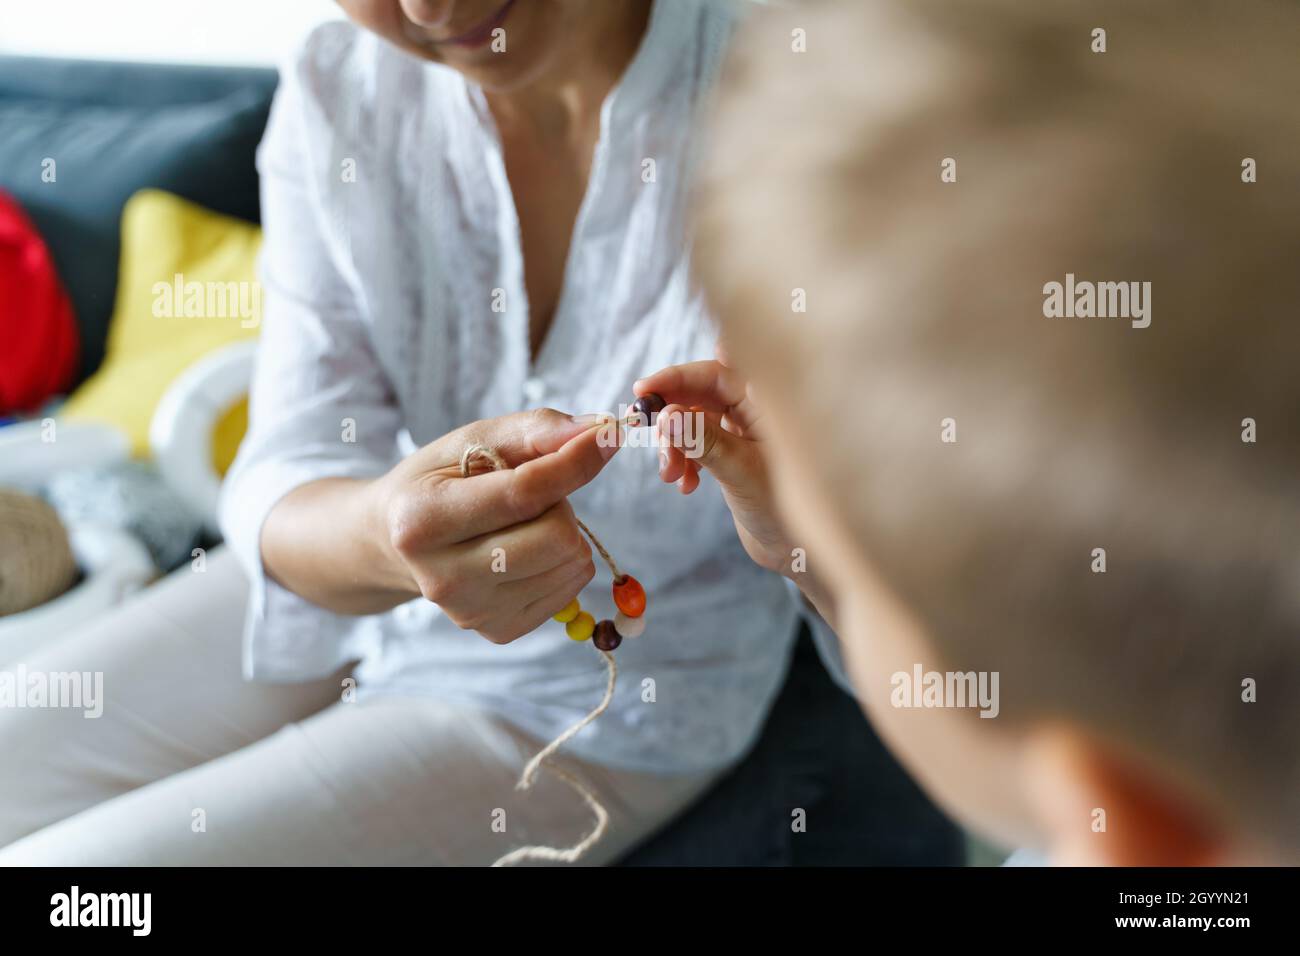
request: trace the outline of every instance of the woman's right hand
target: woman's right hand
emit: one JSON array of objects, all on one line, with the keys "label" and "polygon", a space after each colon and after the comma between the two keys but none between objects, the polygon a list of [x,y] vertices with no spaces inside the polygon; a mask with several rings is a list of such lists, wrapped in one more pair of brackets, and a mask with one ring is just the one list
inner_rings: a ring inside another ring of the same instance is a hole
[{"label": "woman's right hand", "polygon": [[[280,501],[264,524],[262,546],[266,567],[290,590],[341,613],[374,613],[419,596],[437,604],[453,622],[496,643],[508,643],[534,630],[566,605],[595,575],[592,553],[565,498],[594,478],[617,450],[617,426],[603,426],[597,416],[574,418],[548,408],[471,423],[421,448],[374,481],[325,480],[300,487]],[[461,477],[461,455],[472,444],[492,448],[509,468]],[[364,545],[348,547],[348,535],[360,535]]]},{"label": "woman's right hand", "polygon": [[[422,448],[395,467],[375,488],[383,535],[395,567],[428,600],[436,604],[460,627],[478,632],[495,643],[506,643],[530,632],[568,604],[595,575],[592,553],[565,497],[595,478],[617,449],[617,442],[599,440],[601,429],[548,408],[469,424]],[[511,468],[461,477],[461,456],[466,448],[478,444],[495,450]]]}]

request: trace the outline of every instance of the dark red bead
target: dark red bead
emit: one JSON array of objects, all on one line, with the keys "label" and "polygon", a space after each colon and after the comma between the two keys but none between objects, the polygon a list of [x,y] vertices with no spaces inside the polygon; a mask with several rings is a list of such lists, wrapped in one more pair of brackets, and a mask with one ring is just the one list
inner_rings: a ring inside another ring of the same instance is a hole
[{"label": "dark red bead", "polygon": [[636,399],[630,409],[629,417],[634,417],[648,425],[654,423],[658,414],[666,406],[666,402],[658,394],[649,393]]},{"label": "dark red bead", "polygon": [[608,620],[601,620],[596,626],[593,636],[593,642],[598,649],[602,651],[611,652],[618,648],[622,641],[622,637],[616,629],[612,621]]}]

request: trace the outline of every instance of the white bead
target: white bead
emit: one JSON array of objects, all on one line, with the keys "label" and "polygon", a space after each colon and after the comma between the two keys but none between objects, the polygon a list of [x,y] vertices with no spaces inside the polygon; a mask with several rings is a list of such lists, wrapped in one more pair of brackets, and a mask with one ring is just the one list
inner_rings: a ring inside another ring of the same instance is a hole
[{"label": "white bead", "polygon": [[644,632],[646,624],[644,615],[635,618],[629,617],[620,611],[615,614],[614,623],[615,628],[623,638],[637,638]]}]

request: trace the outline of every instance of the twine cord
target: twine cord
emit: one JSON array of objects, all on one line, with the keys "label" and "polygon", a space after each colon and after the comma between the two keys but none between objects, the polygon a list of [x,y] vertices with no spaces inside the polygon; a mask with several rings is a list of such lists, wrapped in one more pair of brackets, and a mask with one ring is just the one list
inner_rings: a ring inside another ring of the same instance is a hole
[{"label": "twine cord", "polygon": [[[578,793],[596,818],[596,824],[588,835],[570,848],[558,848],[540,845],[525,845],[504,855],[491,865],[495,867],[509,866],[527,860],[575,863],[602,839],[608,828],[609,814],[593,793],[578,779],[557,765],[550,765],[550,770]],[[570,727],[535,755],[525,767],[514,789],[525,792],[531,788],[544,762],[558,751],[560,747],[602,714],[611,703],[616,683],[617,667],[613,655],[603,651],[598,651],[605,660],[608,668],[608,679],[605,694],[595,709]]]},{"label": "twine cord", "polygon": [[[590,833],[572,847],[560,848],[538,845],[526,845],[503,855],[493,863],[494,867],[510,866],[528,860],[575,863],[602,839],[608,829],[609,813],[584,782],[552,763],[549,769],[574,790],[593,813],[596,823]],[[538,752],[524,767],[514,789],[523,792],[532,788],[544,763],[558,752],[560,748],[598,718],[611,704],[615,689],[618,670],[613,654],[596,649],[607,665],[608,677],[603,698],[594,709],[563,732]],[[475,460],[481,458],[488,463],[490,471],[507,469],[508,465],[494,449],[476,444],[466,448],[461,457],[460,468],[462,477],[471,477]],[[575,516],[575,521],[609,567],[617,583],[625,577],[610,554],[586,525]]]},{"label": "twine cord", "polygon": [[578,526],[585,534],[610,569],[614,579],[615,583],[621,583],[626,577],[618,567],[613,558],[590,529],[575,514],[575,520]]}]

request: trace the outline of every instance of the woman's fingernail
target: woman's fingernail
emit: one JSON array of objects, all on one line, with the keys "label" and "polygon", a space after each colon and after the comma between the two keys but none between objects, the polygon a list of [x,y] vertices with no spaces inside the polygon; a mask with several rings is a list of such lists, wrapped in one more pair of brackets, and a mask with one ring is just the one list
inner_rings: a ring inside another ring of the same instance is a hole
[{"label": "woman's fingernail", "polygon": [[598,429],[597,440],[598,450],[603,460],[609,460],[619,448],[619,431],[617,423],[612,416],[607,416]]},{"label": "woman's fingernail", "polygon": [[594,425],[608,420],[612,420],[615,417],[609,413],[600,412],[596,413],[588,413],[579,415],[571,416],[571,421],[576,424],[585,425]]},{"label": "woman's fingernail", "polygon": [[659,472],[661,476],[666,472],[669,464],[669,458],[666,450],[660,449],[658,453],[659,463]]}]

